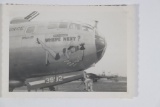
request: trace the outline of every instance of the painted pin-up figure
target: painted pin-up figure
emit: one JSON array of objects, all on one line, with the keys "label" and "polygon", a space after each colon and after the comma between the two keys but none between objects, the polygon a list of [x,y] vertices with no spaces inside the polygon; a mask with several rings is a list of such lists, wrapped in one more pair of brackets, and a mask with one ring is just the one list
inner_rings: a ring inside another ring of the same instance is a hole
[{"label": "painted pin-up figure", "polygon": [[[52,51],[54,50],[44,44],[42,41],[37,38],[37,42],[39,45],[40,43],[42,47],[46,52],[46,65],[50,64],[49,63],[49,62],[48,58],[50,54],[55,60],[59,60],[62,56],[66,56],[67,57],[67,61],[71,62],[72,63],[78,62],[80,60],[83,60],[83,57],[85,48],[84,45],[86,44],[83,43],[77,46],[74,46],[72,45],[67,48],[63,48],[62,51],[58,52]],[[72,57],[76,51],[77,53],[79,51],[80,52],[79,55],[81,55],[81,58],[77,59],[79,60],[74,61],[72,61]]]}]

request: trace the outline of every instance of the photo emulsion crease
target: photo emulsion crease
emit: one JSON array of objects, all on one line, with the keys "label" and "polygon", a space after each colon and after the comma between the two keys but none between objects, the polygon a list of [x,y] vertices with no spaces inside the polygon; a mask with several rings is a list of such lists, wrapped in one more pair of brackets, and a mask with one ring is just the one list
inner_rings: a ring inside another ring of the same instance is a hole
[{"label": "photo emulsion crease", "polygon": [[36,5],[1,5],[3,22],[2,25],[2,49],[1,96],[8,97],[56,97],[64,98],[62,97],[83,98],[133,98],[136,94],[136,71],[137,73],[136,64],[136,25],[136,6],[106,6],[58,6]]}]

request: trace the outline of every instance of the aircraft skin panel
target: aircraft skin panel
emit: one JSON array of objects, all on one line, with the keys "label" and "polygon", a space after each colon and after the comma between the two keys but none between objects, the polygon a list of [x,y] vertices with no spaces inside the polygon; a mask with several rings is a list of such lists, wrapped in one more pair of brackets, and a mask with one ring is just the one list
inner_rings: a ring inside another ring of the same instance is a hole
[{"label": "aircraft skin panel", "polygon": [[[14,79],[24,80],[27,78],[33,77],[36,75],[43,75],[61,73],[77,71],[84,70],[97,61],[96,51],[95,44],[95,38],[92,33],[87,32],[83,31],[84,32],[76,31],[72,32],[72,30],[57,30],[53,33],[43,33],[39,34],[35,32],[26,34],[27,33],[21,33],[18,35],[16,35],[10,32],[10,37],[9,64],[10,79],[16,80]],[[25,28],[26,29],[28,27],[24,27],[23,32]],[[16,25],[16,29],[20,30],[18,29]]]},{"label": "aircraft skin panel", "polygon": [[40,75],[53,74],[60,73],[71,72],[76,71],[83,70],[89,67],[96,59],[94,59],[95,55],[94,54],[90,54],[90,55],[84,57],[83,61],[76,62],[73,64],[74,63],[67,61],[69,62],[63,62],[60,60],[61,61],[52,60],[49,65],[46,65],[45,58],[45,52],[40,48],[35,49],[37,48],[34,48],[30,49],[10,49],[10,59],[9,65],[10,75],[10,79],[19,79],[23,80],[24,79],[33,76],[31,75],[36,75],[36,74]]}]

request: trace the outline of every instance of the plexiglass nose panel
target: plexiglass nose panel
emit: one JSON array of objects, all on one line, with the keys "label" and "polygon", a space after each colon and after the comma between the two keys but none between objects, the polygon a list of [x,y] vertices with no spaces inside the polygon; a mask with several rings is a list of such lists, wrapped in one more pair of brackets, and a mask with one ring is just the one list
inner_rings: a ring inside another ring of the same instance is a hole
[{"label": "plexiglass nose panel", "polygon": [[96,47],[97,57],[99,61],[102,57],[104,53],[106,45],[105,40],[104,38],[98,35],[95,35],[95,41]]}]

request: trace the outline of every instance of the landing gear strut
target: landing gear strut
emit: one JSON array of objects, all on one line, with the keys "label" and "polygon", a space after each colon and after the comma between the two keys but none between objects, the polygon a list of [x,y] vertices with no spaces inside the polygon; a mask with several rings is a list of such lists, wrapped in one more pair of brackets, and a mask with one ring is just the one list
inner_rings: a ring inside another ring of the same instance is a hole
[{"label": "landing gear strut", "polygon": [[14,88],[9,88],[9,92],[13,92]]},{"label": "landing gear strut", "polygon": [[51,91],[56,91],[55,87],[54,86],[50,86],[49,89]]}]

